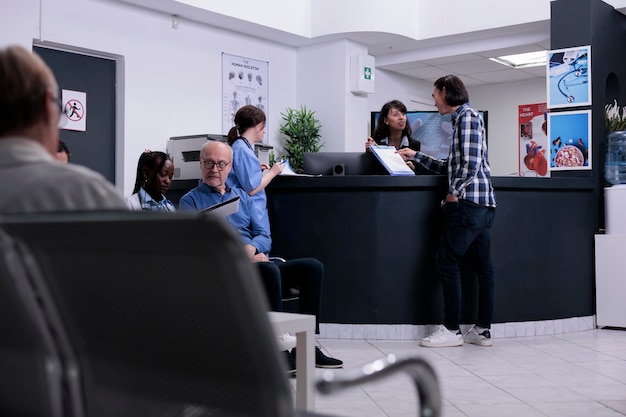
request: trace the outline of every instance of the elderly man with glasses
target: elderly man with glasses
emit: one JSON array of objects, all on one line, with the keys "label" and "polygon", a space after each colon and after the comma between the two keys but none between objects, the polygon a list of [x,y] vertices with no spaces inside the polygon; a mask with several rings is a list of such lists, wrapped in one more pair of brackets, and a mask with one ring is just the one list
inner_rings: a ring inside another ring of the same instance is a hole
[{"label": "elderly man with glasses", "polygon": [[62,113],[57,82],[49,67],[35,54],[19,46],[10,46],[0,50],[0,139],[0,213],[22,213],[118,209],[126,209],[124,199],[103,176],[85,167],[63,164],[56,160],[59,121]]},{"label": "elderly man with glasses", "polygon": [[[303,258],[273,261],[269,258],[271,243],[270,231],[263,219],[267,216],[258,206],[254,205],[249,195],[241,188],[230,187],[226,181],[232,168],[233,150],[228,144],[217,141],[207,141],[201,148],[200,157],[201,179],[200,184],[182,197],[178,209],[199,211],[211,206],[239,197],[239,211],[227,216],[226,220],[239,235],[244,245],[245,250],[251,261],[256,263],[272,310],[282,312],[282,287],[290,288],[296,286],[300,288],[299,305],[299,313],[316,315],[316,333],[319,333],[319,316],[321,293],[324,272],[322,262],[313,258]],[[316,350],[316,366],[322,368],[339,368],[343,366],[343,362],[337,359],[328,357],[317,346]],[[295,341],[286,341],[284,335],[279,338],[279,345],[286,355],[290,371],[295,371],[295,362],[291,350]]]}]

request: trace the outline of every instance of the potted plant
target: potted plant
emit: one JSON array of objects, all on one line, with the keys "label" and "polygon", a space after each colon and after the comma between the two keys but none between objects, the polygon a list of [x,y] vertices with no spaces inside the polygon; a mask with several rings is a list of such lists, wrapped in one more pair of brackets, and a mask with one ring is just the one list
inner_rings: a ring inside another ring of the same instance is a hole
[{"label": "potted plant", "polygon": [[318,120],[314,118],[315,112],[307,109],[305,105],[298,109],[287,108],[285,112],[281,114],[283,121],[279,128],[280,132],[287,136],[283,147],[287,154],[287,158],[292,169],[297,173],[303,173],[303,156],[305,152],[317,152],[323,147],[323,143],[320,143],[320,133],[321,126]]}]

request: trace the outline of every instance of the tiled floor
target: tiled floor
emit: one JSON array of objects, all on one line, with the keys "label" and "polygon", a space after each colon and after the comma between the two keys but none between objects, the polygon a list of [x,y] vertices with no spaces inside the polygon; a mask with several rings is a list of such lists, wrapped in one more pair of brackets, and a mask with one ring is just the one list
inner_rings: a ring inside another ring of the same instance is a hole
[{"label": "tiled floor", "polygon": [[[554,335],[510,338],[496,338],[492,347],[465,345],[461,347],[430,349],[420,347],[415,340],[364,340],[318,339],[318,344],[330,355],[344,360],[345,369],[330,371],[350,375],[358,371],[363,365],[391,354],[400,358],[415,355],[425,358],[435,369],[438,375],[443,399],[443,417],[472,416],[522,417],[547,416],[563,417],[594,416],[626,416],[626,330],[598,329]],[[379,417],[388,416],[416,416],[417,400],[414,385],[407,375],[399,375],[388,379],[328,396],[316,394],[316,412],[340,416]],[[321,377],[323,370],[317,368],[316,377]]]}]

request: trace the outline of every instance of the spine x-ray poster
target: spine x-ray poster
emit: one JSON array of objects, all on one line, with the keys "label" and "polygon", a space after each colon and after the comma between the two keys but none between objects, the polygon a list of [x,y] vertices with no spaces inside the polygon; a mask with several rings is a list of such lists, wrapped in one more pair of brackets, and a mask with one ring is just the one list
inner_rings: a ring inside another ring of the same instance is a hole
[{"label": "spine x-ray poster", "polygon": [[[222,119],[222,133],[227,134],[230,129],[234,126],[234,117],[238,109],[245,105],[253,105],[264,111],[267,116],[268,112],[268,62],[242,57],[222,53],[222,102],[222,109],[223,114]],[[270,130],[266,128],[266,132]]]}]

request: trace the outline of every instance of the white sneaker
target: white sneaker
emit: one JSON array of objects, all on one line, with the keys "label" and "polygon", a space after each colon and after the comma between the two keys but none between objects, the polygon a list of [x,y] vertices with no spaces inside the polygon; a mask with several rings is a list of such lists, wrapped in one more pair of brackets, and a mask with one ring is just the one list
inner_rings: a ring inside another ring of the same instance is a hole
[{"label": "white sneaker", "polygon": [[474,324],[472,325],[468,332],[464,336],[463,338],[466,343],[474,344],[485,347],[492,346],[492,341],[489,329],[485,329],[479,334],[476,329]]},{"label": "white sneaker", "polygon": [[277,338],[278,345],[280,351],[285,351],[290,350],[296,347],[296,337],[288,334],[289,333],[284,333],[286,334],[279,335]]},{"label": "white sneaker", "polygon": [[436,331],[430,335],[420,340],[420,346],[427,347],[446,347],[463,346],[463,336],[459,333],[454,333],[450,331],[443,325],[439,325]]}]

